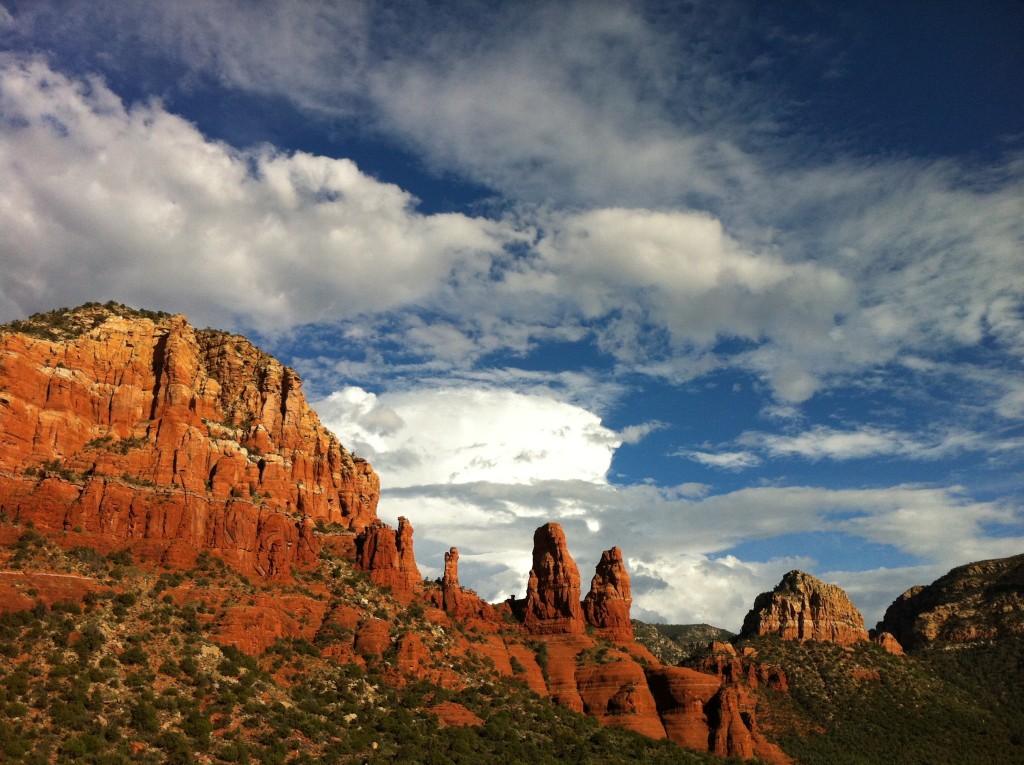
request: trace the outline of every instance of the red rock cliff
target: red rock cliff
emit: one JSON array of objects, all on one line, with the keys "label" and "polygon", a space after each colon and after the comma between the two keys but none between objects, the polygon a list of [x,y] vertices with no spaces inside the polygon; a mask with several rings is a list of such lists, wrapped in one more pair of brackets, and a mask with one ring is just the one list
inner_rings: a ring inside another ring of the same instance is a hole
[{"label": "red rock cliff", "polygon": [[568,553],[564,531],[559,524],[551,522],[539,527],[534,533],[533,567],[529,575],[524,621],[527,630],[535,634],[577,634],[585,632],[586,628],[581,609],[581,585],[579,571],[573,559]]},{"label": "red rock cliff", "polygon": [[868,633],[864,626],[862,615],[853,605],[844,591],[837,586],[828,584],[799,570],[787,573],[773,591],[760,594],[744,621],[740,636],[763,635],[775,635],[785,639],[830,641],[842,645],[868,640]]},{"label": "red rock cliff", "polygon": [[603,631],[606,636],[616,641],[633,641],[634,635],[630,618],[631,594],[630,578],[623,562],[621,549],[616,547],[603,552],[591,583],[591,587],[583,603],[583,610],[587,623]]},{"label": "red rock cliff", "polygon": [[131,541],[143,556],[166,556],[203,548],[215,550],[247,574],[274,575],[287,572],[291,564],[315,561],[318,547],[310,526],[317,520],[360,529],[375,519],[380,482],[370,466],[347,452],[307,405],[298,375],[241,337],[211,330],[196,331],[184,317],[140,313],[108,304],[37,317],[0,330],[0,503],[4,512],[48,530],[79,530],[100,539]]}]

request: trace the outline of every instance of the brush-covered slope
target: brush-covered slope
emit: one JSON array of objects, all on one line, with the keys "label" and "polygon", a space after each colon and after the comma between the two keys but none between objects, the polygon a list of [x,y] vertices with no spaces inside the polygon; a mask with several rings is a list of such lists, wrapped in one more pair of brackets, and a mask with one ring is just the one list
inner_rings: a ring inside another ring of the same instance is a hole
[{"label": "brush-covered slope", "polygon": [[[88,547],[67,548],[26,527],[0,520],[0,569],[8,586],[18,591],[31,607],[0,613],[0,762],[161,763],[441,763],[715,763],[723,759],[693,752],[576,714],[530,691],[518,666],[517,679],[496,675],[483,634],[467,633],[418,601],[404,606],[348,561],[325,550],[315,568],[304,570],[294,582],[246,578],[211,554],[201,555],[190,569],[158,570],[136,563],[129,548],[103,555]],[[236,615],[270,601],[291,625],[289,636],[255,647],[247,630],[237,631]]]}]

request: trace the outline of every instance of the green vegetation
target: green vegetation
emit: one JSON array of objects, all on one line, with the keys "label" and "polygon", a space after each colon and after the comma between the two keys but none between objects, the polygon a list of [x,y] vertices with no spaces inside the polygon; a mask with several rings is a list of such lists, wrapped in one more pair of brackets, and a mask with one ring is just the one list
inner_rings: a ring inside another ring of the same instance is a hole
[{"label": "green vegetation", "polygon": [[111,316],[118,316],[128,318],[141,318],[157,321],[169,317],[169,313],[132,308],[111,300],[103,304],[96,302],[88,302],[76,308],[63,307],[50,311],[33,314],[28,319],[15,321],[0,326],[0,331],[19,332],[42,340],[61,341],[72,340],[99,326]]},{"label": "green vegetation", "polygon": [[[253,604],[258,588],[210,553],[199,554],[192,570],[155,573],[139,568],[127,548],[104,555],[84,546],[61,549],[31,528],[23,528],[9,556],[24,555],[33,569],[44,559],[49,570],[75,572],[111,583],[112,589],[91,593],[80,602],[64,602],[0,616],[0,762],[167,763],[479,763],[714,763],[723,759],[690,752],[619,729],[608,729],[533,694],[523,684],[494,677],[480,657],[447,655],[421,605],[403,606],[344,560],[327,554],[321,558],[318,587],[329,588],[331,599],[395,624],[399,635],[412,631],[428,644],[432,657],[456,668],[468,685],[455,691],[424,680],[396,689],[393,680],[399,655],[394,646],[363,666],[334,659],[338,646],[352,646],[353,630],[338,626],[322,628],[313,639],[280,639],[259,657],[210,640],[230,603]],[[482,726],[441,728],[429,708],[446,700],[458,702],[485,721]],[[299,583],[273,585],[274,591],[323,598]],[[190,602],[181,600],[198,591],[208,594]]]},{"label": "green vegetation", "polygon": [[148,442],[147,437],[135,437],[115,440],[113,436],[108,434],[89,441],[85,445],[84,449],[88,449],[113,452],[119,454],[124,455],[132,450],[144,447]]},{"label": "green vegetation", "polygon": [[649,624],[633,619],[635,639],[649,650],[664,663],[676,665],[690,658],[704,653],[709,643],[713,641],[730,641],[735,635],[723,629],[704,624],[679,625],[657,624]]}]

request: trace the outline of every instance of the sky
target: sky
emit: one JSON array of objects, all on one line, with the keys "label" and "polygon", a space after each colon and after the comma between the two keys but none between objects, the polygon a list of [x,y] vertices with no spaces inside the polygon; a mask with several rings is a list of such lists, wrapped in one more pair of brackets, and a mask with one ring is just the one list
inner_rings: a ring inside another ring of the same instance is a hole
[{"label": "sky", "polygon": [[493,2],[0,0],[0,322],[92,300],[183,313],[196,325],[240,331],[296,369],[314,408],[348,448],[372,463],[382,479],[381,518],[409,517],[422,573],[440,576],[445,549],[460,548],[460,580],[491,601],[524,595],[534,528],[550,520],[562,523],[586,588],[602,549],[621,546],[632,578],[634,618],[738,629],[754,598],[796,567],[844,587],[872,627],[899,593],[969,561],[1024,553],[1024,5],[1016,0],[901,2]]}]

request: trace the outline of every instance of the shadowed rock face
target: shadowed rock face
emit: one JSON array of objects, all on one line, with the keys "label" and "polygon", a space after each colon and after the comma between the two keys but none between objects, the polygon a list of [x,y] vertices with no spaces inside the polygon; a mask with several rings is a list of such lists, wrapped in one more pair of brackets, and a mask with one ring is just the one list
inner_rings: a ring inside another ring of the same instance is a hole
[{"label": "shadowed rock face", "polygon": [[868,633],[864,626],[862,615],[853,605],[844,591],[838,586],[827,584],[810,575],[800,571],[788,572],[772,592],[763,593],[757,597],[752,609],[746,616],[741,632],[742,637],[757,635],[774,635],[785,639],[830,641],[843,646],[868,639]]},{"label": "shadowed rock face", "polygon": [[524,618],[524,626],[533,634],[579,634],[585,632],[586,627],[581,608],[581,585],[579,571],[573,559],[568,553],[564,531],[560,525],[552,522],[539,527],[534,533],[533,567],[529,575]]},{"label": "shadowed rock face", "polygon": [[621,641],[633,641],[634,635],[630,617],[631,597],[631,588],[630,579],[625,567],[620,548],[616,547],[604,551],[591,583],[591,587],[583,603],[583,610],[587,623],[602,631],[610,639]]},{"label": "shadowed rock face", "polygon": [[298,375],[239,336],[193,328],[183,316],[146,317],[94,307],[71,314],[85,331],[51,334],[52,339],[0,329],[0,495],[3,513],[49,531],[77,530],[94,537],[98,546],[129,542],[141,558],[186,560],[191,550],[214,549],[243,573],[270,576],[286,574],[292,565],[315,562],[319,547],[310,529],[317,520],[359,530],[375,519],[380,481],[369,465],[346,451],[307,405]]},{"label": "shadowed rock face", "polygon": [[904,593],[890,605],[878,627],[878,632],[890,632],[900,644],[911,651],[935,642],[966,643],[982,640],[1019,639],[1024,633],[1024,554],[1007,558],[981,561],[955,568],[928,586],[917,586]]}]

